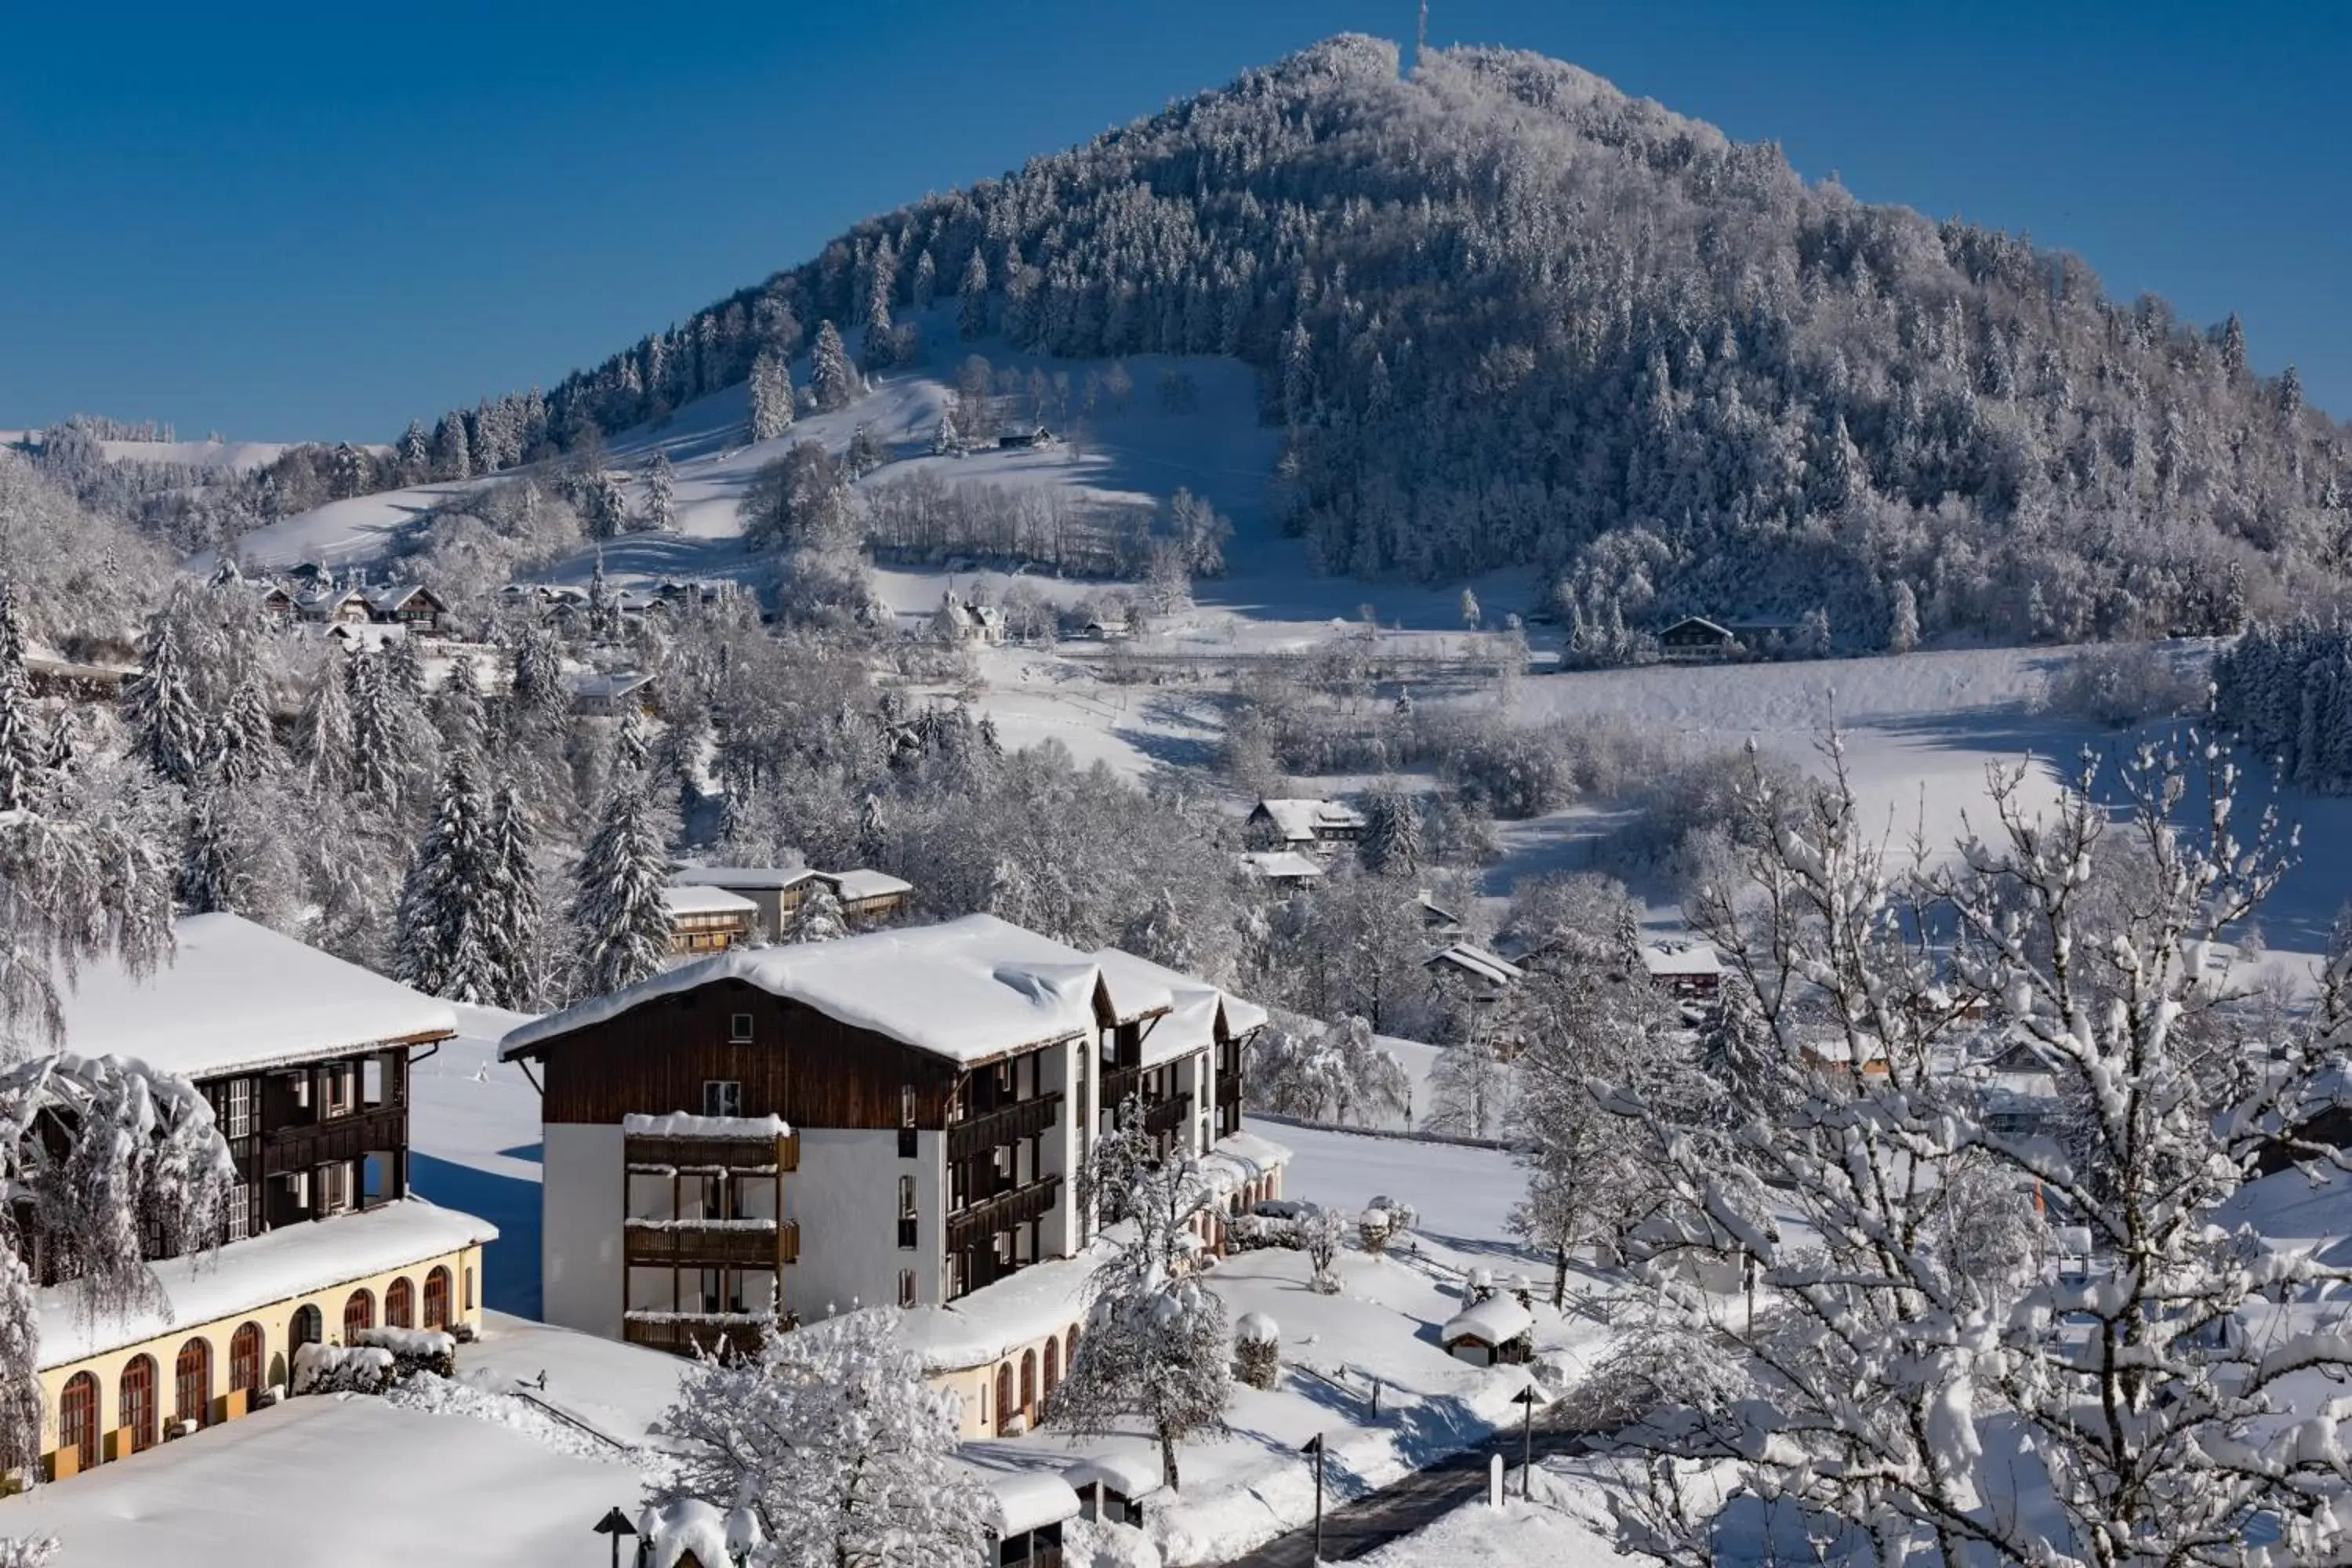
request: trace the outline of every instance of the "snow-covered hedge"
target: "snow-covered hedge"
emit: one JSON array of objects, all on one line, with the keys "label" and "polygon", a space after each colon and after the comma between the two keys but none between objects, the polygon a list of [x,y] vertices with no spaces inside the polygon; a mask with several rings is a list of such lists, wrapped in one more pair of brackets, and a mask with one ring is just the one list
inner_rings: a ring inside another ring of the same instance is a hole
[{"label": "snow-covered hedge", "polygon": [[440,1331],[384,1327],[361,1331],[354,1337],[355,1346],[383,1350],[393,1355],[396,1376],[404,1378],[418,1371],[428,1371],[445,1378],[456,1376],[456,1336]]},{"label": "snow-covered hedge", "polygon": [[395,1358],[391,1351],[373,1347],[348,1347],[315,1343],[301,1345],[295,1353],[291,1390],[297,1395],[341,1393],[380,1394],[396,1379]]},{"label": "snow-covered hedge", "polygon": [[1263,1312],[1244,1313],[1235,1323],[1235,1376],[1242,1382],[1260,1390],[1271,1390],[1278,1380],[1280,1368],[1280,1331],[1274,1319]]}]

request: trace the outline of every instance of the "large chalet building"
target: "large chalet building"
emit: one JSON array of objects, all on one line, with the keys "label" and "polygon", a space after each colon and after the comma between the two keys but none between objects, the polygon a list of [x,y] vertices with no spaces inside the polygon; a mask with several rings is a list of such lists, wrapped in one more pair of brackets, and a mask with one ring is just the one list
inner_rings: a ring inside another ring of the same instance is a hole
[{"label": "large chalet building", "polygon": [[1129,1106],[1169,1154],[1196,1160],[1227,1208],[1277,1195],[1286,1152],[1241,1129],[1241,1050],[1265,1014],[1214,987],[1115,950],[1088,954],[986,915],[815,943],[733,951],[677,968],[522,1026],[505,1037],[500,1055],[538,1073],[543,1105],[542,1278],[545,1317],[557,1325],[669,1350],[751,1343],[772,1302],[788,1320],[812,1321],[865,1305],[904,1306],[935,1380],[961,1393],[968,1433],[1018,1431],[1034,1417],[1072,1351],[1095,1221],[1077,1200],[1074,1181],[1096,1141]]},{"label": "large chalet building", "polygon": [[497,1236],[489,1224],[408,1195],[408,1068],[457,1031],[449,1005],[225,912],[180,920],[172,962],[143,976],[110,963],[86,963],[64,998],[65,1047],[81,1057],[121,1056],[190,1080],[208,1100],[239,1175],[218,1251],[152,1262],[162,1300],[121,1312],[88,1313],[36,1232],[27,1231],[39,1299],[38,1370],[45,1407],[43,1471],[58,1479],[234,1417],[284,1393],[296,1349],[306,1343],[349,1343],[355,1333],[379,1327],[450,1329],[479,1323],[482,1247]]}]

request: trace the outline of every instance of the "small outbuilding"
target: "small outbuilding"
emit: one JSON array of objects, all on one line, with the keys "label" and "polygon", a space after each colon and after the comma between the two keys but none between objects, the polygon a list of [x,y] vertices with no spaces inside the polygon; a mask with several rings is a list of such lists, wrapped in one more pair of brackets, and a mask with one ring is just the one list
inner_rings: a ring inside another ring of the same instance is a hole
[{"label": "small outbuilding", "polygon": [[1441,1329],[1441,1342],[1447,1354],[1472,1365],[1522,1364],[1533,1359],[1533,1311],[1508,1294],[1496,1294],[1466,1308]]},{"label": "small outbuilding", "polygon": [[999,1568],[1060,1568],[1065,1524],[1082,1514],[1078,1494],[1063,1476],[1042,1471],[1011,1471],[986,1476],[985,1484],[996,1505],[992,1528]]},{"label": "small outbuilding", "polygon": [[1118,1451],[1085,1459],[1063,1472],[1064,1479],[1076,1491],[1082,1516],[1087,1520],[1142,1528],[1144,1500],[1163,1489],[1160,1462],[1156,1456],[1143,1452]]}]

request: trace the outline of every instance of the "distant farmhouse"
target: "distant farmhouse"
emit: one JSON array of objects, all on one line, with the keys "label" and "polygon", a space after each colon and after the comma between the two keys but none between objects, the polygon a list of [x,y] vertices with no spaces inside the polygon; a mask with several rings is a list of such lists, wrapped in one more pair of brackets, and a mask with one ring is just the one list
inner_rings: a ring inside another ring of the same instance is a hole
[{"label": "distant farmhouse", "polygon": [[1368,823],[1362,813],[1351,806],[1330,799],[1272,798],[1260,800],[1244,823],[1244,836],[1255,848],[1324,848],[1360,840]]}]

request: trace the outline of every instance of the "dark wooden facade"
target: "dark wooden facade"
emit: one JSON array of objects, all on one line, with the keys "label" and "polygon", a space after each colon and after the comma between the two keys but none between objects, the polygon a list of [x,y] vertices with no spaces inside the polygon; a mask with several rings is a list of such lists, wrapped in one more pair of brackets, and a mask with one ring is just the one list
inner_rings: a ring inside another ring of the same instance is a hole
[{"label": "dark wooden facade", "polygon": [[550,1123],[610,1124],[628,1115],[715,1110],[713,1089],[721,1085],[726,1115],[778,1116],[794,1128],[898,1131],[906,1157],[924,1131],[946,1134],[948,1173],[944,1236],[919,1237],[920,1245],[942,1247],[949,1300],[981,1288],[1042,1258],[1041,1225],[1062,1197],[1064,1177],[1045,1171],[1045,1138],[1067,1115],[1062,1092],[1048,1087],[1046,1053],[1067,1040],[1041,1040],[979,1064],[962,1064],[854,1026],[736,978],[720,978],[641,1005],[533,1047],[543,1066],[543,1117]]}]

